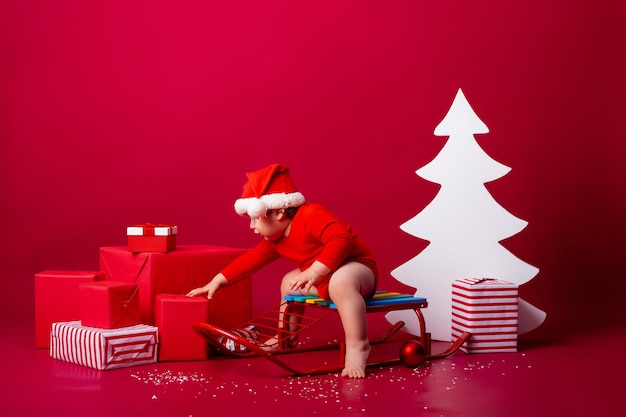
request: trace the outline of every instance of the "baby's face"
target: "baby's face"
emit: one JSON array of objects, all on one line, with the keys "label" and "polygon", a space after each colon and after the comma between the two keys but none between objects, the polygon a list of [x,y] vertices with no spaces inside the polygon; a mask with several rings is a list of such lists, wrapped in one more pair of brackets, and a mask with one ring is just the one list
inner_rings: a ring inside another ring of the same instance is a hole
[{"label": "baby's face", "polygon": [[255,233],[260,235],[265,239],[271,241],[277,240],[283,236],[289,222],[280,220],[284,218],[280,214],[274,211],[269,211],[265,216],[256,218],[250,218],[250,227]]}]

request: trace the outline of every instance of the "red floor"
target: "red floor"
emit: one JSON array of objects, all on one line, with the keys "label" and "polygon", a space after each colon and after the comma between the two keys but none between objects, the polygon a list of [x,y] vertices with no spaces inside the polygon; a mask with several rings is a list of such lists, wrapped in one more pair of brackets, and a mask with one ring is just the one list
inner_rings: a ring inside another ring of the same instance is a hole
[{"label": "red floor", "polygon": [[[263,359],[216,359],[200,362],[164,362],[152,365],[106,371],[99,371],[51,359],[47,350],[34,348],[32,315],[23,313],[21,321],[4,314],[0,324],[2,333],[0,410],[3,416],[160,416],[274,416],[292,413],[302,416],[361,415],[376,416],[623,416],[626,329],[615,329],[575,335],[543,344],[522,345],[518,353],[468,355],[461,353],[411,369],[401,366],[372,369],[368,377],[362,380],[350,380],[331,375],[316,377],[288,377],[281,368]],[[296,365],[301,361],[308,361],[310,365],[337,360],[337,351],[329,351],[321,354],[304,354],[289,358]],[[375,355],[386,357],[397,354],[397,342],[377,347]],[[432,351],[444,350],[445,344],[435,343]],[[374,319],[372,332],[383,324]],[[331,334],[338,331],[331,322]]]}]

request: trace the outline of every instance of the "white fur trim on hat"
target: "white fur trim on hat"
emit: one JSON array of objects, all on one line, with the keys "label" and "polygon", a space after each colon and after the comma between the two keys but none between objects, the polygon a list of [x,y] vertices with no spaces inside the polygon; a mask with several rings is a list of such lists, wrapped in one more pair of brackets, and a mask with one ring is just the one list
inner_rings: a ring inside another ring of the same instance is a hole
[{"label": "white fur trim on hat", "polygon": [[305,203],[305,197],[299,192],[292,193],[277,193],[264,195],[259,198],[252,197],[250,198],[241,198],[235,201],[234,207],[237,214],[242,215],[247,215],[254,218],[264,216],[268,210],[294,207],[298,207]]}]

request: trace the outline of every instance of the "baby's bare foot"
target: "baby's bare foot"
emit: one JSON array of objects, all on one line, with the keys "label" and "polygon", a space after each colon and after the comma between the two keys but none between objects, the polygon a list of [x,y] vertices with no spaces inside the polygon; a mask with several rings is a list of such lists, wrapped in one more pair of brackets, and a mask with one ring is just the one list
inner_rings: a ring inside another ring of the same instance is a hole
[{"label": "baby's bare foot", "polygon": [[342,371],[341,376],[351,378],[364,378],[366,375],[366,366],[371,347],[368,341],[351,347],[347,346],[346,349],[344,369]]}]

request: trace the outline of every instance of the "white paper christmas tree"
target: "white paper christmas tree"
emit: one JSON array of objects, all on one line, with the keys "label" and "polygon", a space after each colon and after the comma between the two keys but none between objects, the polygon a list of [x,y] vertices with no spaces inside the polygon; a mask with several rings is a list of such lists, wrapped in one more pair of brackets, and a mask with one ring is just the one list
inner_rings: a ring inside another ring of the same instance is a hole
[{"label": "white paper christmas tree", "polygon": [[[428,206],[413,218],[401,225],[401,229],[411,235],[427,240],[431,243],[415,257],[392,271],[392,276],[402,283],[417,289],[416,295],[426,297],[430,305],[424,311],[427,327],[434,340],[451,340],[451,285],[454,280],[465,278],[496,278],[521,285],[533,278],[540,270],[516,257],[498,242],[523,230],[528,223],[514,216],[497,203],[483,184],[504,177],[511,169],[494,160],[482,150],[474,138],[474,134],[485,134],[490,131],[474,112],[460,88],[448,113],[434,131],[435,136],[449,136],[446,143],[435,159],[415,172],[422,178],[441,185],[441,189]],[[545,318],[546,313],[519,299],[519,333],[524,333],[538,327]],[[386,317],[391,323],[401,320],[406,323],[405,330],[413,334],[419,334],[419,327],[414,313],[406,311],[389,312]]]}]

